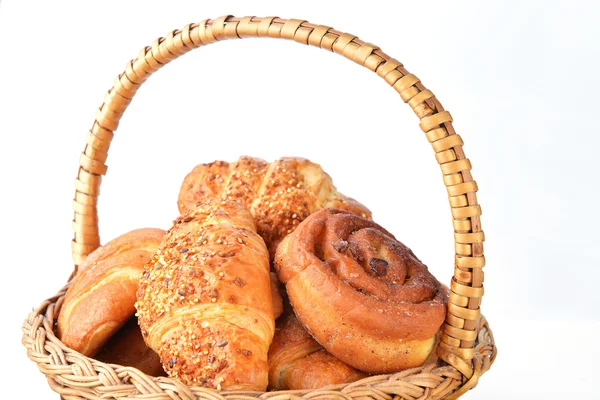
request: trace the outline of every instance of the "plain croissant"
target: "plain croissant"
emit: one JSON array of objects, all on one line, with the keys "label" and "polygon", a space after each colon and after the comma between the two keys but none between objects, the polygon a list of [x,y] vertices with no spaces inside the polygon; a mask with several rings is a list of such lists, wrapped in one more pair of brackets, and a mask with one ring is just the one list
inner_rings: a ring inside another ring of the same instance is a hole
[{"label": "plain croissant", "polygon": [[247,209],[239,203],[217,200],[211,200],[200,204],[193,210],[179,217],[169,231],[156,254],[146,266],[140,280],[136,303],[138,319],[146,344],[159,354],[163,367],[169,376],[178,378],[187,384],[227,390],[246,390],[265,391],[268,381],[267,353],[274,334],[274,322],[269,271],[269,255],[262,239],[256,232],[254,221]]},{"label": "plain croissant", "polygon": [[125,233],[92,252],[81,265],[66,294],[57,322],[57,336],[69,347],[87,356],[93,356],[134,314],[138,280],[144,267],[158,248],[166,232],[160,229],[144,228]]},{"label": "plain croissant", "polygon": [[367,218],[371,217],[370,211],[360,203],[338,192],[329,175],[317,164],[303,158],[285,157],[269,164],[261,159],[244,156],[232,163],[221,161],[198,165],[187,175],[181,186],[178,201],[179,212],[183,213],[194,208],[197,202],[207,198],[222,198],[240,202],[248,208],[256,221],[257,231],[264,240],[272,258],[279,243],[284,237],[295,229],[298,224],[311,214],[321,209],[330,207],[350,211]]},{"label": "plain croissant", "polygon": [[317,342],[307,332],[296,317],[293,312],[289,312],[277,321],[275,335],[269,351],[269,388],[275,390],[287,390],[314,389],[330,385],[353,382],[367,376],[366,374],[353,368],[330,354]]}]

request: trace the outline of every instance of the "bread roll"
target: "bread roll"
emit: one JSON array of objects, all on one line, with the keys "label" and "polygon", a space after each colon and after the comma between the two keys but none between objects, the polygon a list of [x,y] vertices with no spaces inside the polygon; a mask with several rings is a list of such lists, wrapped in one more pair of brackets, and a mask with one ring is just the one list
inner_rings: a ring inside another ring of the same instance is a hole
[{"label": "bread roll", "polygon": [[79,268],[66,294],[57,320],[57,336],[67,346],[87,356],[93,356],[104,343],[134,315],[137,285],[142,269],[156,251],[166,231],[158,229],[146,228],[132,231],[120,236],[92,252]]}]

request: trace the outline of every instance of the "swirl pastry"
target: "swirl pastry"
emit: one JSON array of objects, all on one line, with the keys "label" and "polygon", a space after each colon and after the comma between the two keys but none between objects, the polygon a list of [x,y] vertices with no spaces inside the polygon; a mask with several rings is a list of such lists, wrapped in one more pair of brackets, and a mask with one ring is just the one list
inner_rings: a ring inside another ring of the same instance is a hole
[{"label": "swirl pastry", "polygon": [[275,390],[315,389],[329,385],[354,382],[367,376],[367,375],[349,366],[329,353],[309,335],[293,313],[289,313],[278,321],[274,338],[268,354],[269,364],[269,388]]},{"label": "swirl pastry", "polygon": [[136,292],[139,278],[143,268],[158,248],[165,233],[162,229],[144,228],[126,233],[98,248],[88,256],[79,268],[66,294],[57,322],[57,336],[67,346],[87,356],[93,356],[103,344],[131,318],[135,311]]},{"label": "swirl pastry", "polygon": [[265,391],[268,381],[267,353],[274,334],[274,322],[269,271],[269,255],[263,240],[256,232],[253,218],[241,203],[211,200],[199,204],[195,209],[177,218],[156,254],[144,269],[137,294],[137,316],[146,344],[159,354],[163,367],[169,376],[178,378],[187,384],[230,390],[248,390]]},{"label": "swirl pastry", "polygon": [[440,284],[407,247],[395,239],[393,235],[372,221],[342,210],[324,209],[310,216],[282,241],[277,250],[275,264],[279,278],[285,284],[290,301],[300,321],[326,350],[355,368],[371,373],[387,373],[422,365],[434,347],[436,334],[444,320],[447,300]]},{"label": "swirl pastry", "polygon": [[197,202],[209,197],[239,201],[247,207],[256,220],[257,232],[264,239],[272,258],[279,242],[310,214],[323,208],[332,207],[351,211],[368,218],[372,215],[365,206],[337,191],[330,176],[318,165],[302,158],[286,157],[271,163],[253,157],[242,157],[233,163],[221,161],[196,166],[186,177],[181,186],[178,201],[178,206],[181,213],[194,208]]}]

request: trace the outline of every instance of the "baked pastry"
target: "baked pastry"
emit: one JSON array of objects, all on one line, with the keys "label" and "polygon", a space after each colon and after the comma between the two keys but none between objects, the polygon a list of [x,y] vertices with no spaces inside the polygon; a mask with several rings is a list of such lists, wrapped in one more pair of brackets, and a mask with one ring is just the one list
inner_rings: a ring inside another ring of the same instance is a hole
[{"label": "baked pastry", "polygon": [[91,253],[79,268],[66,294],[57,320],[57,336],[67,346],[87,356],[93,356],[104,343],[134,315],[137,285],[142,269],[158,248],[165,233],[162,229],[145,228],[132,231],[122,235]]},{"label": "baked pastry", "polygon": [[140,280],[136,303],[138,319],[146,344],[159,354],[163,367],[169,376],[178,378],[187,384],[227,390],[265,390],[268,382],[267,352],[274,334],[274,321],[270,277],[269,255],[263,240],[256,232],[254,220],[246,208],[240,203],[213,199],[201,203],[193,210],[176,219],[156,254],[146,266]]},{"label": "baked pastry", "polygon": [[273,258],[278,243],[310,214],[323,208],[332,207],[348,210],[368,218],[372,217],[370,211],[360,203],[338,192],[330,177],[319,165],[302,158],[285,157],[269,164],[261,159],[244,156],[232,163],[221,161],[196,166],[186,177],[181,186],[177,205],[182,213],[194,208],[196,203],[206,198],[223,198],[240,202],[248,208],[256,221],[257,231],[264,240]]},{"label": "baked pastry", "polygon": [[372,221],[347,211],[325,209],[311,215],[280,243],[276,253],[275,266],[280,280],[285,284],[290,301],[300,321],[326,350],[353,367],[369,373],[387,373],[422,365],[434,348],[435,336],[444,320],[447,300],[439,282],[429,273],[426,266],[420,262],[410,249],[395,239],[393,235]]},{"label": "baked pastry", "polygon": [[330,354],[307,333],[292,311],[277,321],[275,335],[268,354],[269,366],[269,388],[273,390],[315,389],[330,385],[353,382],[367,376],[366,374],[353,368]]},{"label": "baked pastry", "polygon": [[129,319],[121,329],[107,341],[105,345],[101,348],[94,358],[105,363],[122,365],[136,368],[148,375],[153,376],[166,376],[157,354],[145,344],[137,319],[134,317]]},{"label": "baked pastry", "polygon": [[270,271],[270,285],[272,301],[273,310],[274,318],[276,319],[280,317],[284,310],[282,297],[280,291],[280,284],[278,279],[276,273]]}]

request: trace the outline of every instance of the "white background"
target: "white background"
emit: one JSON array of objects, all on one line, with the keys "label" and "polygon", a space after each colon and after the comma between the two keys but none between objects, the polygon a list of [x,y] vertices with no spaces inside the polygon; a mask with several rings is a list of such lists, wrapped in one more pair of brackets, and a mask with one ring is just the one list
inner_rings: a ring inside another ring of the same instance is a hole
[{"label": "white background", "polygon": [[[229,1],[97,2],[4,0],[0,5],[0,195],[3,304],[1,381],[4,389],[21,398],[56,398],[20,344],[22,322],[30,310],[63,286],[72,269],[70,253],[73,184],[86,133],[112,81],[143,46],[185,24],[228,14],[300,18],[357,35],[401,61],[431,89],[453,116],[479,188],[487,263],[483,312],[490,322],[500,351],[496,363],[466,399],[598,397],[594,381],[599,371],[600,312],[597,291],[600,277],[598,191],[598,106],[600,45],[599,7],[593,2],[543,2],[409,1],[323,2]],[[147,226],[167,228],[177,215],[176,200],[181,180],[194,165],[219,159],[232,161],[244,154],[272,160],[285,155],[303,156],[321,164],[342,192],[369,206],[376,220],[412,248],[441,281],[449,282],[453,266],[452,223],[438,165],[412,111],[387,84],[375,74],[337,55],[285,41],[251,39],[219,43],[200,49],[167,66],[145,84],[126,113],[112,143],[99,203],[100,229],[103,242],[131,229]]]}]

